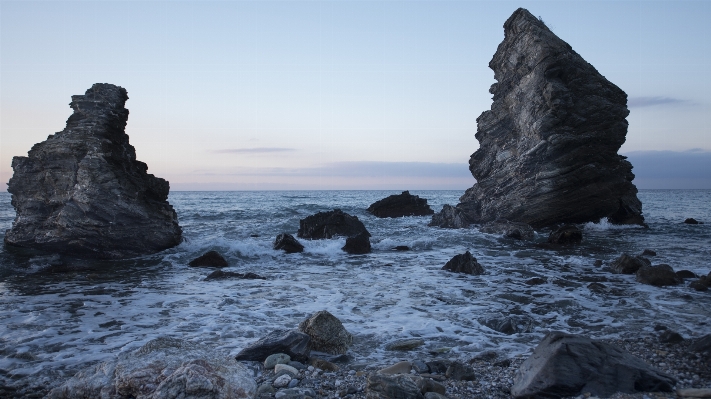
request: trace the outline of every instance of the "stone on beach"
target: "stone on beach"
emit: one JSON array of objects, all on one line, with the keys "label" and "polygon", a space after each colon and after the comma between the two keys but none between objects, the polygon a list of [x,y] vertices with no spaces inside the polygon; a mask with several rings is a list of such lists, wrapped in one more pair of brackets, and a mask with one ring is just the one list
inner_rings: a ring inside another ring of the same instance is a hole
[{"label": "stone on beach", "polygon": [[212,250],[202,255],[188,263],[190,267],[227,267],[228,264],[224,257],[216,251]]},{"label": "stone on beach", "polygon": [[656,391],[671,392],[676,382],[674,378],[651,367],[639,359],[613,345],[580,336],[553,331],[547,334],[516,373],[510,393],[516,398],[539,397],[551,396],[556,397],[574,396],[586,392],[596,396],[606,397],[616,392],[629,393],[648,391]]},{"label": "stone on beach", "polygon": [[484,273],[484,268],[477,261],[468,250],[463,254],[456,255],[442,267],[442,270],[446,270],[451,272],[468,274],[473,275],[480,275]]},{"label": "stone on beach", "polygon": [[353,337],[345,328],[339,319],[326,310],[322,310],[315,313],[300,323],[298,329],[303,333],[308,335],[311,340],[312,349],[330,354],[345,354],[353,341]]},{"label": "stone on beach", "polygon": [[31,248],[86,258],[117,259],[129,258],[161,251],[180,244],[182,235],[176,212],[168,202],[169,182],[147,173],[147,164],[136,160],[136,153],[125,130],[129,112],[124,106],[128,98],[126,90],[118,86],[96,83],[83,95],[73,95],[70,106],[75,112],[67,119],[66,128],[32,147],[27,157],[17,156],[12,159],[13,176],[7,184],[17,216],[11,229],[6,232],[4,240],[7,245]]},{"label": "stone on beach", "polygon": [[236,355],[236,360],[258,361],[263,363],[271,354],[282,353],[289,355],[291,359],[299,361],[307,361],[311,350],[311,339],[308,335],[295,330],[274,330],[262,338],[243,349]]},{"label": "stone on beach", "polygon": [[407,339],[399,340],[388,343],[385,347],[386,350],[393,351],[409,351],[417,348],[425,344],[424,340],[417,338],[413,338],[411,339]]},{"label": "stone on beach", "polygon": [[373,373],[367,378],[366,399],[423,399],[424,397],[417,386],[408,375],[398,375],[390,376],[379,373]]},{"label": "stone on beach", "polygon": [[497,81],[490,88],[493,98],[492,108],[479,116],[476,137],[480,145],[469,161],[470,170],[477,183],[465,192],[456,208],[463,216],[451,217],[457,213],[447,209],[448,215],[434,215],[432,225],[451,223],[447,227],[466,227],[467,223],[485,223],[499,218],[526,223],[537,229],[564,223],[596,222],[604,218],[615,224],[644,224],[641,207],[633,181],[632,165],[617,152],[625,141],[628,125],[626,118],[629,113],[626,93],[606,79],[540,20],[524,9],[517,9],[504,24],[504,38],[489,64]]},{"label": "stone on beach", "polygon": [[283,250],[287,253],[298,253],[303,252],[304,246],[300,243],[290,234],[286,233],[282,233],[277,236],[273,244],[273,249],[278,250]]},{"label": "stone on beach", "polygon": [[301,238],[314,239],[329,239],[335,236],[353,237],[363,232],[370,236],[362,222],[356,217],[348,214],[336,208],[335,210],[326,212],[319,212],[300,220],[300,225],[297,236]]},{"label": "stone on beach", "polygon": [[370,205],[367,211],[377,217],[384,218],[393,218],[405,216],[421,216],[430,215],[434,213],[427,203],[427,200],[411,194],[407,191],[403,191],[400,195],[392,195],[376,202]]}]

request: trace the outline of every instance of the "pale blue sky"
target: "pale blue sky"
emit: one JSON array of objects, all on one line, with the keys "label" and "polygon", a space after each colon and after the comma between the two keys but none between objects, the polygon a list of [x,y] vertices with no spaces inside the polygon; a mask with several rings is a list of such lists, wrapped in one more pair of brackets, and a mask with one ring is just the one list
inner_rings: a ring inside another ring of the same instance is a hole
[{"label": "pale blue sky", "polygon": [[[33,144],[62,129],[69,114],[70,95],[82,93],[95,82],[114,83],[128,89],[130,114],[127,131],[140,159],[149,165],[149,172],[170,180],[173,190],[196,189],[464,189],[475,183],[466,167],[469,156],[477,149],[476,118],[492,104],[488,88],[494,81],[488,63],[503,38],[503,23],[517,7],[526,7],[603,74],[628,93],[630,99],[629,134],[621,152],[664,151],[664,163],[690,149],[711,160],[711,2],[619,1],[202,1],[0,2],[0,182],[10,178],[13,155],[25,155]],[[666,179],[665,187],[684,181],[684,186],[711,188],[711,171],[691,179]],[[653,170],[635,169],[642,187],[661,186]],[[646,153],[643,163],[654,164],[655,153]]]}]

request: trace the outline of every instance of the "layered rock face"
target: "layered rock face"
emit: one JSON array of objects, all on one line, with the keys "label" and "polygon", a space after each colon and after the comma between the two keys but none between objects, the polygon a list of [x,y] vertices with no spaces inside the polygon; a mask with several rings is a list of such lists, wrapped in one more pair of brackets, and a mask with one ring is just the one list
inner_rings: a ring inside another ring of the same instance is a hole
[{"label": "layered rock face", "polygon": [[157,252],[176,245],[181,241],[181,231],[174,208],[167,201],[170,183],[147,173],[147,164],[136,160],[135,150],[124,131],[129,113],[123,106],[128,98],[126,89],[110,84],[95,84],[83,95],[73,95],[70,105],[74,112],[67,121],[66,128],[32,147],[27,157],[14,157],[12,163],[14,174],[7,185],[17,215],[12,227],[5,235],[5,242],[10,245],[33,248],[83,257],[110,259],[126,258]]},{"label": "layered rock face", "polygon": [[[489,64],[497,82],[489,89],[493,96],[492,108],[479,116],[476,137],[481,147],[470,157],[470,170],[478,182],[461,197],[457,209],[466,215],[462,222],[444,227],[463,227],[468,223],[484,223],[500,218],[529,224],[535,228],[571,223],[595,221],[605,217],[616,224],[643,224],[642,206],[633,183],[632,165],[616,152],[625,141],[628,124],[625,118],[628,114],[626,93],[607,80],[568,45],[525,9],[519,9],[504,23],[505,37]],[[432,223],[440,226],[441,217]]]}]

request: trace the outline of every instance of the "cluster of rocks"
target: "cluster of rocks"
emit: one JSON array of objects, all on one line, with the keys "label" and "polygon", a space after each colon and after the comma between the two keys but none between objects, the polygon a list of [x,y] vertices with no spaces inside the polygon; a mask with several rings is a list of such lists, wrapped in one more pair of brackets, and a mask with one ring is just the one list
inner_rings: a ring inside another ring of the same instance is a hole
[{"label": "cluster of rocks", "polygon": [[695,273],[688,270],[680,270],[675,272],[673,268],[667,264],[652,265],[651,260],[646,256],[655,256],[656,252],[652,250],[646,250],[640,255],[630,255],[625,253],[621,255],[610,264],[610,268],[614,273],[623,274],[634,274],[637,281],[641,283],[660,287],[665,286],[671,286],[681,284],[687,279],[696,279],[689,284],[690,287],[698,291],[706,291],[711,285],[711,271],[708,275],[699,277]]}]

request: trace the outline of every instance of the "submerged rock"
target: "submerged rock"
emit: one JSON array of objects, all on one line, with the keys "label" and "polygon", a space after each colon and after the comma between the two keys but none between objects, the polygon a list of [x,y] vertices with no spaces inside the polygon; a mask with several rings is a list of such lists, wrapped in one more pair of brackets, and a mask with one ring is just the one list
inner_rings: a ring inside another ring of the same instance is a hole
[{"label": "submerged rock", "polygon": [[277,236],[273,244],[273,249],[278,250],[283,250],[287,253],[298,253],[303,252],[304,246],[300,243],[290,234],[286,233],[282,233]]},{"label": "submerged rock", "polygon": [[348,214],[336,208],[335,210],[326,212],[320,212],[300,220],[300,225],[297,236],[301,238],[314,239],[329,239],[335,236],[353,237],[363,232],[370,236],[362,222],[356,217]]},{"label": "submerged rock", "polygon": [[236,356],[236,360],[258,361],[263,362],[271,355],[281,353],[289,355],[291,359],[299,361],[307,361],[311,350],[311,338],[306,334],[293,330],[274,330],[262,338],[240,351]]},{"label": "submerged rock", "polygon": [[312,349],[330,354],[345,354],[353,341],[353,337],[345,328],[339,319],[326,310],[322,310],[315,313],[299,324],[299,331],[311,337]]},{"label": "submerged rock", "polygon": [[[571,223],[595,222],[605,217],[614,224],[643,224],[642,209],[633,180],[632,165],[617,152],[625,140],[628,124],[627,94],[606,79],[542,22],[525,9],[517,9],[504,24],[505,37],[489,64],[497,82],[490,88],[493,98],[492,108],[479,116],[476,137],[481,145],[469,160],[470,170],[478,182],[464,193],[457,208],[473,223],[484,223],[501,218],[529,224],[535,228]],[[433,224],[438,225],[442,217],[434,215]]]},{"label": "submerged rock", "polygon": [[188,265],[192,267],[227,267],[228,264],[224,257],[216,251],[212,250],[207,252],[199,257],[191,261]]},{"label": "submerged rock", "polygon": [[565,225],[558,228],[551,232],[548,239],[548,243],[560,245],[575,244],[582,242],[582,232],[577,226],[573,225]]},{"label": "submerged rock", "polygon": [[500,234],[507,238],[511,238],[521,240],[530,240],[534,238],[534,231],[532,227],[526,223],[512,222],[502,218],[500,218],[485,224],[480,228],[480,232],[492,234]]},{"label": "submerged rock", "polygon": [[150,341],[142,347],[132,352],[120,355],[117,360],[98,364],[78,373],[62,385],[50,391],[46,398],[55,399],[94,398],[124,398],[128,397],[160,399],[179,398],[197,398],[214,399],[225,398],[244,399],[254,397],[257,388],[251,371],[228,355],[196,344],[171,338],[158,338]]},{"label": "submerged rock", "polygon": [[421,198],[416,195],[411,195],[408,191],[404,191],[398,195],[392,195],[376,202],[370,205],[367,211],[375,216],[382,218],[392,218],[406,216],[422,216],[434,214],[434,212],[429,206],[426,199]]},{"label": "submerged rock", "polygon": [[679,284],[682,280],[677,276],[672,267],[666,264],[662,264],[654,266],[648,266],[646,265],[639,268],[636,273],[636,280],[641,283],[656,286],[667,286]]},{"label": "submerged rock", "polygon": [[482,265],[480,265],[470,252],[466,250],[466,253],[462,254],[456,255],[449,261],[443,266],[442,270],[446,270],[452,272],[468,274],[473,275],[480,275],[484,273],[484,269]]},{"label": "submerged rock", "polygon": [[234,278],[239,279],[257,279],[266,280],[266,278],[251,272],[244,273],[240,273],[218,270],[216,270],[208,275],[204,280],[206,281],[215,280],[222,280]]},{"label": "submerged rock", "polygon": [[535,349],[531,356],[523,363],[515,375],[511,393],[516,398],[541,397],[560,397],[575,396],[585,392],[595,396],[607,397],[616,392],[628,393],[654,391],[671,392],[676,382],[674,378],[651,367],[641,360],[613,345],[576,335],[554,331],[547,334]]},{"label": "submerged rock", "polygon": [[428,225],[432,227],[451,228],[465,228],[470,226],[473,222],[466,213],[461,208],[445,204],[440,212],[433,215],[432,219]]},{"label": "submerged rock", "polygon": [[15,156],[12,162],[14,173],[8,184],[8,190],[12,195],[12,203],[17,215],[12,227],[5,235],[5,244],[89,258],[114,259],[128,258],[157,252],[180,244],[182,232],[173,208],[168,202],[169,182],[147,173],[147,164],[136,160],[135,150],[124,131],[129,113],[124,105],[128,97],[125,89],[111,84],[94,84],[85,94],[72,96],[70,107],[75,111],[67,120],[66,128],[32,147],[27,157]]},{"label": "submerged rock", "polygon": [[363,232],[353,237],[348,237],[344,247],[342,247],[342,250],[350,254],[366,254],[371,252],[371,245],[369,239],[369,235],[367,232]]},{"label": "submerged rock", "polygon": [[647,266],[651,266],[651,261],[641,256],[631,256],[627,254],[623,254],[612,262],[610,266],[614,273],[623,274],[634,274],[642,267]]}]

